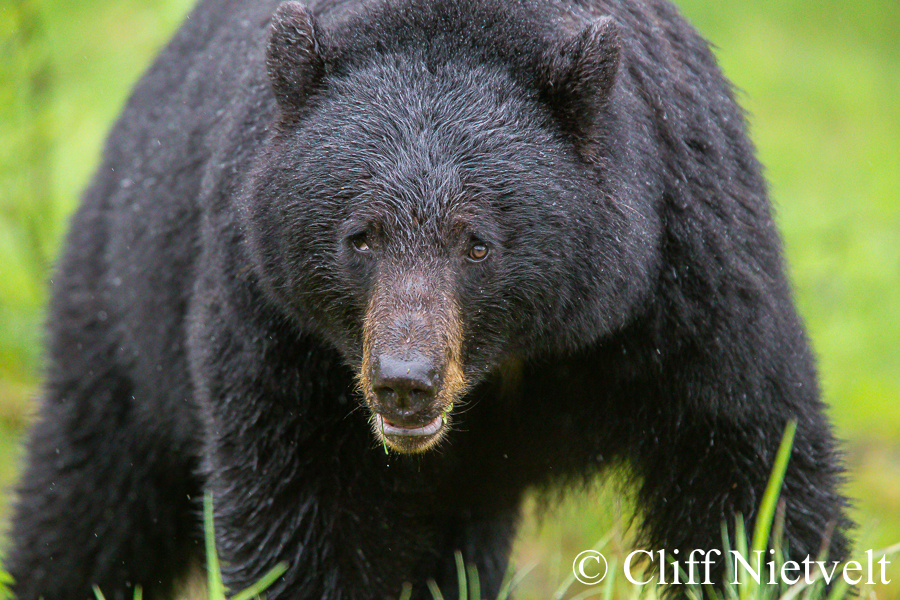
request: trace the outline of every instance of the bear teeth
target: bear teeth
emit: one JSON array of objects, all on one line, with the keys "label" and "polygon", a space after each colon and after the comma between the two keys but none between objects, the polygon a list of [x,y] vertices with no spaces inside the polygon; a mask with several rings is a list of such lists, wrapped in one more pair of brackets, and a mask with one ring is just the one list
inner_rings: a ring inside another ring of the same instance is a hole
[{"label": "bear teeth", "polygon": [[395,425],[384,419],[379,415],[376,417],[381,421],[378,425],[382,425],[381,429],[385,435],[406,436],[430,436],[436,434],[444,424],[444,420],[442,416],[437,417],[425,425],[417,427],[403,427]]}]

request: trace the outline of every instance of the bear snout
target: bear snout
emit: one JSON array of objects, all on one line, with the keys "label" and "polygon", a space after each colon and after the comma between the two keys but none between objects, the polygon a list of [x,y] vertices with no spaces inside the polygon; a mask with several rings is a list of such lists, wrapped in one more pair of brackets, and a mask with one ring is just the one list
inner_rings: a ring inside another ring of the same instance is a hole
[{"label": "bear snout", "polygon": [[466,392],[467,384],[462,365],[462,325],[456,303],[447,287],[430,284],[413,270],[398,277],[383,277],[373,291],[364,322],[362,362],[358,374],[359,388],[372,415],[373,428],[377,439],[388,447],[400,453],[422,452],[435,446],[450,429],[452,407]]}]

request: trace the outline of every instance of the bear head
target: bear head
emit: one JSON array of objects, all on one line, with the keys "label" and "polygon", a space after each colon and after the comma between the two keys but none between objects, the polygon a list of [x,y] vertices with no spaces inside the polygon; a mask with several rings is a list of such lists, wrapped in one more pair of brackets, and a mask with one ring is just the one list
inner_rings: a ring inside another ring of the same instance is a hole
[{"label": "bear head", "polygon": [[265,64],[279,114],[244,201],[243,224],[255,268],[268,294],[302,329],[314,332],[338,349],[354,370],[377,437],[397,452],[418,452],[433,447],[449,431],[453,414],[469,390],[507,362],[580,349],[623,325],[641,293],[634,274],[647,270],[640,252],[646,227],[634,210],[619,204],[611,178],[604,175],[602,154],[621,51],[616,25],[609,17],[588,22],[575,31],[545,33],[542,24],[506,19],[502,2],[462,11],[461,4],[421,2],[413,12],[389,3],[327,31],[302,4],[286,1],[274,16]]}]

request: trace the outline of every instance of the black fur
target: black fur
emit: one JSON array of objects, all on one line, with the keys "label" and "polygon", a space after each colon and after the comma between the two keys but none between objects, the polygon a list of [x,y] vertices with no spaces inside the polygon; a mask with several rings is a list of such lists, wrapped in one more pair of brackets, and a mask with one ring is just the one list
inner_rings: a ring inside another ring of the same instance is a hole
[{"label": "black fur", "polygon": [[[782,494],[790,555],[817,554],[827,533],[835,559],[848,552],[838,460],[819,397],[812,357],[791,299],[763,180],[740,111],[704,42],[665,1],[331,0],[281,6],[274,1],[203,0],[141,81],[109,138],[104,161],[75,218],[53,287],[47,384],[16,506],[8,564],[19,599],[87,598],[94,583],[111,599],[128,599],[138,583],[147,598],[162,598],[200,550],[197,505],[204,489],[214,493],[218,542],[226,583],[235,591],[254,582],[280,560],[290,565],[268,598],[349,600],[396,596],[409,580],[417,598],[429,597],[423,582],[434,577],[447,597],[456,597],[455,549],[478,568],[484,598],[497,594],[524,491],[594,475],[609,463],[627,463],[637,479],[645,542],[655,549],[719,548],[721,523],[740,513],[752,523],[786,422],[798,419],[797,436]],[[419,455],[384,454],[354,380],[364,355],[362,326],[377,289],[394,289],[414,304],[417,284],[453,301],[463,336],[461,362],[467,386],[439,447]],[[462,258],[474,238],[491,250],[478,264]],[[364,257],[349,242],[365,232],[373,248]]]}]

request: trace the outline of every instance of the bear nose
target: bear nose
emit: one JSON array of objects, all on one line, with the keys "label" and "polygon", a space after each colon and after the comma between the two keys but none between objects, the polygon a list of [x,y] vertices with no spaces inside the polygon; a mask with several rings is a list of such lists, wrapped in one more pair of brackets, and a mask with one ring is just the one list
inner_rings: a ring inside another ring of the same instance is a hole
[{"label": "bear nose", "polygon": [[388,413],[389,421],[396,417],[403,424],[418,425],[417,414],[427,408],[437,393],[437,376],[438,370],[434,364],[424,359],[406,360],[390,356],[380,356],[375,362],[371,380],[373,390],[383,410]]}]

